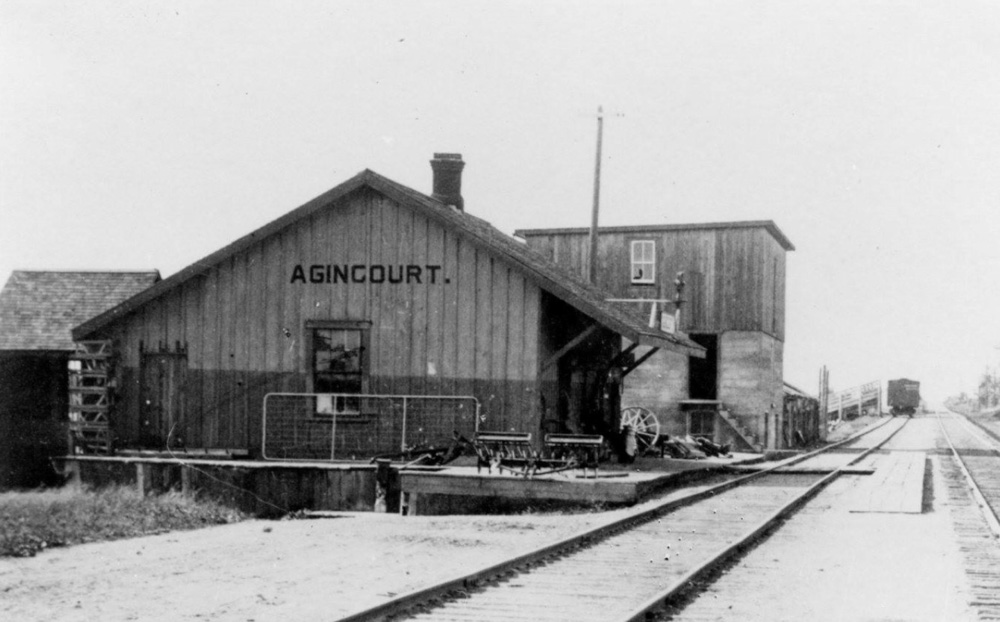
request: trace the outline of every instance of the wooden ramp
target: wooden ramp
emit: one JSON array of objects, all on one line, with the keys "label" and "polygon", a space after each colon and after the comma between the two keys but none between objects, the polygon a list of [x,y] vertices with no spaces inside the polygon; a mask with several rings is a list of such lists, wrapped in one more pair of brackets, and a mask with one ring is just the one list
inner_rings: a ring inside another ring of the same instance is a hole
[{"label": "wooden ramp", "polygon": [[875,465],[875,473],[870,477],[866,478],[855,502],[850,508],[850,512],[871,513],[921,513],[923,504],[923,486],[926,456],[925,452],[893,452],[879,458]]},{"label": "wooden ramp", "polygon": [[617,505],[632,505],[662,490],[684,485],[709,473],[723,470],[724,464],[708,461],[659,461],[663,464],[672,466],[671,471],[610,471],[576,470],[527,478],[504,473],[481,471],[467,467],[447,467],[434,471],[400,470],[399,475],[401,498],[400,512],[409,515],[487,514],[513,513],[536,507],[554,509],[565,506],[598,504]]}]

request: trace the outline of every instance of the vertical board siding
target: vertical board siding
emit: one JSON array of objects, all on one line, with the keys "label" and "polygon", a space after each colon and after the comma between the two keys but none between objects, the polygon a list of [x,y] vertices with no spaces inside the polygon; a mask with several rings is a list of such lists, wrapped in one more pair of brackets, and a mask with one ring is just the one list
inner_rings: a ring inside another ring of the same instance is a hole
[{"label": "vertical board siding", "polygon": [[[406,285],[411,303],[410,328],[410,366],[407,374],[411,379],[410,392],[414,394],[424,394],[426,390],[428,343],[427,325],[429,320],[428,313],[428,294],[429,286],[424,282],[418,283],[410,283]],[[422,266],[427,264],[428,222],[424,217],[415,216],[412,231],[412,241],[408,244],[410,260],[414,264]]]},{"label": "vertical board siding", "polygon": [[265,301],[258,311],[264,315],[266,337],[263,341],[264,348],[262,362],[262,370],[282,371],[281,363],[283,350],[288,338],[285,334],[282,307],[283,296],[273,295],[285,287],[285,274],[280,268],[283,264],[281,240],[282,235],[278,234],[263,242],[263,247],[261,270],[265,272],[264,281],[266,282]]},{"label": "vertical board siding", "polygon": [[[474,283],[475,291],[475,311],[477,320],[475,334],[475,362],[474,373],[476,394],[486,396],[483,402],[484,416],[493,415],[493,394],[490,381],[492,357],[490,351],[493,345],[492,298],[492,259],[486,254],[477,250],[476,255],[476,274]],[[496,417],[490,417],[491,426],[496,425],[498,421]]]},{"label": "vertical board siding", "polygon": [[778,248],[774,249],[774,255],[778,266],[777,275],[777,282],[776,286],[777,290],[775,298],[775,312],[777,316],[777,327],[776,336],[782,343],[785,339],[785,307],[787,275],[786,273],[787,267],[785,262],[783,249]]},{"label": "vertical board siding", "polygon": [[290,335],[287,340],[286,346],[282,350],[282,370],[286,372],[299,372],[299,357],[298,352],[303,345],[302,322],[302,286],[291,284],[290,280],[295,266],[303,262],[300,233],[303,228],[300,222],[286,229],[282,234],[283,250],[283,261],[281,265],[282,277],[282,288],[273,294],[282,296],[283,302],[282,309],[283,331],[287,330]]},{"label": "vertical board siding", "polygon": [[[411,356],[413,344],[413,330],[412,317],[414,301],[410,296],[410,285],[397,285],[394,292],[397,296],[396,301],[397,342],[395,346],[394,359],[391,366],[385,369],[391,369],[392,377],[396,379],[390,391],[405,394],[411,394],[410,367],[412,363]],[[404,264],[414,244],[414,222],[418,215],[408,210],[398,210],[398,262]],[[383,369],[380,364],[377,369]]]},{"label": "vertical board siding", "polygon": [[[408,314],[402,311],[402,302],[405,298],[399,286],[385,288],[377,288],[374,292],[371,343],[373,360],[379,362],[379,367],[384,373],[373,378],[372,392],[387,393],[391,384],[385,381],[383,377],[395,377],[400,373],[398,349],[402,342],[401,333],[406,334],[402,322],[407,319]],[[401,246],[398,228],[400,215],[399,210],[380,201],[374,201],[374,207],[379,213],[379,235],[377,243],[373,244],[373,258],[378,257],[380,262],[388,266],[399,264],[405,251]]]},{"label": "vertical board siding", "polygon": [[217,374],[214,384],[214,394],[210,400],[210,410],[218,424],[217,437],[216,442],[221,446],[228,446],[228,441],[235,436],[232,424],[233,415],[232,411],[233,405],[229,398],[231,373],[234,369],[234,359],[233,328],[235,323],[234,304],[234,296],[233,259],[229,258],[221,264],[219,272],[219,301],[218,336],[220,361],[219,370],[226,373]]},{"label": "vertical board siding", "polygon": [[161,348],[165,337],[165,317],[167,304],[164,296],[158,300],[158,304],[147,310],[148,322],[149,322],[147,334],[148,338],[149,350],[157,350]]},{"label": "vertical board siding", "polygon": [[[184,311],[184,333],[183,337],[187,350],[187,363],[189,368],[198,366],[202,358],[202,343],[200,339],[191,340],[192,336],[202,334],[202,318],[201,305],[204,279],[198,277],[185,284],[183,289]],[[183,433],[186,440],[191,446],[199,447],[204,445],[202,432],[203,416],[201,405],[201,374],[187,374],[185,380],[184,410],[186,421]]]},{"label": "vertical board siding", "polygon": [[[200,368],[204,370],[219,370],[219,332],[218,327],[220,320],[218,267],[212,267],[206,278],[205,303],[203,307],[203,332],[200,339],[204,345],[204,357]],[[202,374],[202,436],[205,446],[210,447],[218,446],[218,417],[214,407],[217,374]]]},{"label": "vertical board siding", "polygon": [[[311,257],[315,256],[313,248],[313,223],[315,219],[315,214],[305,218],[294,226],[296,239],[295,246],[301,257]],[[300,324],[303,324],[314,317],[314,302],[317,297],[316,287],[305,286],[307,287],[299,287],[297,292]],[[305,277],[309,278],[308,271]],[[289,272],[289,280],[292,273]]]},{"label": "vertical board siding", "polygon": [[458,366],[456,373],[458,380],[456,394],[471,394],[475,391],[472,381],[476,376],[477,364],[481,355],[479,348],[481,337],[477,331],[477,289],[475,285],[478,273],[476,249],[465,240],[457,240],[458,251],[457,256],[458,264],[451,273],[457,274],[457,280],[453,279],[456,289],[458,330],[455,337]]},{"label": "vertical board siding", "polygon": [[247,354],[248,358],[247,369],[254,372],[263,372],[266,358],[267,343],[274,338],[268,329],[267,322],[267,272],[262,269],[263,264],[264,244],[258,244],[249,249],[246,275],[248,291],[247,307],[249,340]]},{"label": "vertical board siding", "polygon": [[174,351],[179,341],[182,347],[184,338],[183,323],[184,318],[183,309],[183,288],[179,288],[166,295],[165,312],[165,325],[164,338],[166,350]]},{"label": "vertical board siding", "polygon": [[[346,203],[343,208],[344,215],[348,222],[342,224],[348,236],[347,243],[347,264],[368,264],[367,247],[367,214],[366,203],[363,197],[358,197],[353,201]],[[370,284],[367,278],[363,284],[352,284],[346,288],[347,294],[347,316],[351,319],[361,319],[366,317],[367,304],[366,295]],[[308,256],[299,256],[302,263],[313,263],[313,259]],[[321,259],[321,255],[316,258]]]},{"label": "vertical board siding", "polygon": [[[765,228],[720,228],[639,232],[602,232],[598,246],[598,285],[614,298],[649,298],[672,299],[675,292],[673,282],[677,272],[696,273],[697,286],[685,291],[689,302],[684,326],[690,331],[719,333],[729,330],[757,330],[783,338],[785,251]],[[576,232],[527,236],[528,245],[569,271],[582,275],[586,273],[589,238],[587,234]],[[652,285],[632,285],[630,278],[630,241],[652,238],[656,243],[656,283]],[[778,278],[769,275],[775,259],[778,263]],[[648,305],[642,311],[648,313]]]},{"label": "vertical board siding", "polygon": [[508,420],[506,387],[502,381],[506,370],[506,356],[509,343],[507,315],[509,311],[508,300],[508,267],[495,259],[492,263],[491,285],[492,291],[491,309],[492,321],[492,343],[490,347],[491,356],[490,393],[497,403],[497,415],[504,426],[510,425]]},{"label": "vertical board siding", "polygon": [[[369,195],[364,198],[370,213],[369,228],[367,234],[369,242],[369,256],[371,264],[391,265],[392,261],[389,255],[391,249],[386,248],[383,222],[385,218],[385,211],[384,206]],[[372,287],[369,291],[370,305],[371,310],[367,319],[371,322],[374,329],[370,331],[367,358],[380,355],[382,351],[381,345],[383,341],[381,328],[383,324],[383,310],[385,306],[385,287]],[[366,392],[377,393],[382,392],[381,379],[376,377],[369,382]],[[329,311],[324,309],[319,317],[329,317]]]},{"label": "vertical board siding", "polygon": [[[458,290],[449,293],[449,288],[441,288],[440,298],[443,309],[441,342],[442,346],[441,356],[442,366],[440,373],[445,382],[441,388],[443,394],[458,395],[459,391],[458,379],[460,375],[459,350],[460,329],[459,324],[459,301]],[[452,270],[451,275],[447,277],[451,280],[450,285],[455,288],[461,287],[458,281],[459,243],[458,238],[446,234],[442,228],[442,241],[443,247],[442,264]]]},{"label": "vertical board siding", "polygon": [[[448,366],[444,359],[444,337],[447,321],[445,310],[443,275],[437,274],[438,285],[429,285],[424,288],[427,296],[426,309],[426,373],[428,381],[425,391],[427,394],[438,395],[442,394],[442,378]],[[445,260],[445,230],[435,223],[428,223],[425,265],[443,265]]]},{"label": "vertical board siding", "polygon": [[[361,190],[227,258],[110,326],[106,332],[115,335],[124,361],[121,430],[125,441],[134,440],[139,430],[139,340],[150,350],[188,345],[185,397],[185,439],[189,447],[259,448],[263,397],[267,392],[305,390],[309,364],[306,360],[307,320],[344,320],[372,322],[369,338],[370,388],[384,394],[476,395],[492,425],[535,431],[541,289],[497,256],[442,225],[375,192]],[[382,266],[420,266],[421,283],[308,283],[310,264]],[[307,283],[290,282],[296,265],[305,267]],[[432,284],[428,265],[439,266]]]},{"label": "vertical board siding", "polygon": [[[343,256],[346,251],[350,233],[332,213],[324,212],[320,221],[319,225],[328,231],[331,243],[325,250],[323,257],[336,257]],[[347,318],[347,289],[342,287],[330,287],[328,294],[330,301],[329,313],[331,318]]]}]

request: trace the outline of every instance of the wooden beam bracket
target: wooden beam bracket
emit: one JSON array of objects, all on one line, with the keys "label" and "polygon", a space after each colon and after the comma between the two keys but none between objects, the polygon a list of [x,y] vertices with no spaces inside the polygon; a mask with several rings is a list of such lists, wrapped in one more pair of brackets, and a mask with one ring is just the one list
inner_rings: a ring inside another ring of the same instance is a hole
[{"label": "wooden beam bracket", "polygon": [[558,362],[565,355],[574,348],[590,337],[599,328],[599,324],[592,324],[578,335],[572,339],[542,363],[539,374],[543,373]]},{"label": "wooden beam bracket", "polygon": [[648,352],[644,354],[630,365],[623,370],[622,376],[623,378],[633,371],[657,352],[661,349],[657,347],[652,347]]}]

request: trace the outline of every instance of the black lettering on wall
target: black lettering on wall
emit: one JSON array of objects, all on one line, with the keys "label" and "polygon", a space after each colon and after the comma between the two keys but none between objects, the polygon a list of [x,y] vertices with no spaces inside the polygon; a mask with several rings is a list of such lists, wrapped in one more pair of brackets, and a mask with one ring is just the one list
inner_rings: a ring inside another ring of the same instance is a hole
[{"label": "black lettering on wall", "polygon": [[438,265],[428,265],[425,266],[430,273],[430,283],[435,285],[437,272],[442,267]]},{"label": "black lettering on wall", "polygon": [[422,267],[415,265],[407,265],[407,284],[411,283],[414,279],[417,284],[421,283],[421,277]]},{"label": "black lettering on wall", "polygon": [[398,271],[394,277],[393,270],[394,266],[389,266],[388,271],[388,279],[390,283],[397,284],[402,282],[404,277],[404,273],[403,266],[399,264]]},{"label": "black lettering on wall", "polygon": [[348,265],[334,265],[333,268],[333,283],[345,283],[349,282],[348,273]]},{"label": "black lettering on wall", "polygon": [[308,264],[308,273],[304,264],[298,264],[293,267],[290,283],[336,284],[341,283],[366,283],[381,284],[387,282],[393,284],[407,283],[425,284],[451,283],[451,279],[443,276],[442,265],[426,265],[404,264],[391,265],[375,264]]},{"label": "black lettering on wall", "polygon": [[352,282],[357,283],[362,283],[366,282],[366,278],[365,274],[366,266],[362,264],[356,264],[351,266],[351,278]]},{"label": "black lettering on wall", "polygon": [[321,265],[314,265],[316,264],[310,266],[309,275],[309,279],[310,283],[324,283],[324,267]]}]

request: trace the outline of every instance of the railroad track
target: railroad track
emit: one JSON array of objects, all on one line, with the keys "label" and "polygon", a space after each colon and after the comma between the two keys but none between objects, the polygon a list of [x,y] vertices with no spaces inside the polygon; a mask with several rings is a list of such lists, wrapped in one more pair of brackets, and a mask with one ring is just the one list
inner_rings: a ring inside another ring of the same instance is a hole
[{"label": "railroad track", "polygon": [[[340,622],[357,622],[378,620],[471,621],[507,620],[579,621],[638,621],[667,606],[692,583],[743,552],[797,510],[848,467],[883,446],[908,420],[887,419],[883,424],[828,447],[655,506],[621,520],[591,530],[483,570],[404,595],[370,609],[345,617]],[[860,452],[831,454],[831,449],[852,445]]]},{"label": "railroad track", "polygon": [[1000,532],[997,516],[1000,504],[1000,435],[958,413],[950,413],[946,419],[938,413],[938,421],[953,458],[944,465],[943,473],[948,487],[947,494],[953,501],[954,522],[972,595],[971,605],[976,608],[979,619],[1000,619],[1000,545],[997,540]]},{"label": "railroad track", "polygon": [[982,425],[976,425],[967,417],[954,413],[946,419],[939,413],[937,418],[945,439],[960,471],[965,477],[971,493],[983,510],[984,516],[993,535],[1000,537],[1000,436]]},{"label": "railroad track", "polygon": [[966,421],[974,425],[988,435],[1000,443],[1000,427],[992,427],[983,422],[980,418],[962,415],[959,413],[953,413],[960,417],[961,417]]}]

